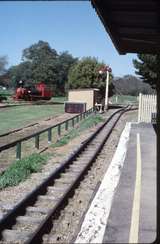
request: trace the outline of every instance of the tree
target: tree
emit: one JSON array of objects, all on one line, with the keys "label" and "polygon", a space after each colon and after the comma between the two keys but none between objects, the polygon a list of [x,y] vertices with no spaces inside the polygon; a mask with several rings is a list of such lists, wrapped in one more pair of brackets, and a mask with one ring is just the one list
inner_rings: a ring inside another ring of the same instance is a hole
[{"label": "tree", "polygon": [[[98,62],[98,60],[96,58],[92,57],[84,57],[84,58],[71,67],[71,68],[69,71],[68,79],[69,83],[69,87],[70,89],[85,88],[99,88],[101,94],[103,98],[105,94],[106,78],[105,76],[101,77],[99,76],[99,72],[98,72],[105,64],[102,62]],[[111,86],[111,82],[112,76],[111,74],[110,84]]]},{"label": "tree", "polygon": [[6,68],[7,63],[8,65],[7,58],[6,56],[0,56],[0,85],[4,86],[8,86],[6,84],[6,77],[7,79],[6,73],[6,71],[7,73]]},{"label": "tree", "polygon": [[65,89],[67,88],[68,80],[68,74],[69,70],[73,64],[75,64],[78,60],[78,58],[75,58],[70,54],[66,51],[60,53],[58,58],[57,61],[58,75],[56,87],[56,93],[62,95],[66,94],[65,93]]},{"label": "tree", "polygon": [[5,56],[0,56],[0,75],[3,75],[5,73],[6,69],[5,68],[8,63],[7,61],[7,57]]},{"label": "tree", "polygon": [[16,87],[19,81],[21,80],[28,81],[32,81],[32,66],[30,62],[28,61],[24,61],[26,62],[23,62],[18,65],[13,66],[9,68],[7,74],[10,78],[12,82],[13,87]]},{"label": "tree", "polygon": [[152,88],[154,88],[156,87],[156,83],[158,79],[158,71],[160,67],[160,57],[159,55],[143,54],[139,54],[137,55],[139,60],[134,59],[133,61],[134,67],[138,70],[135,73],[141,76],[141,77],[144,81],[145,82],[150,84]]},{"label": "tree", "polygon": [[77,61],[77,58],[73,58],[71,54],[66,51],[58,54],[55,49],[52,49],[48,43],[43,41],[39,41],[38,43],[32,45],[28,48],[24,49],[22,55],[22,61],[19,65],[13,66],[8,70],[10,76],[15,87],[19,80],[23,80],[31,83],[37,83],[42,81],[47,84],[51,85],[54,89],[54,94],[58,94],[63,95],[65,94],[65,87],[67,80],[68,75],[68,71],[73,64]]},{"label": "tree", "polygon": [[48,43],[43,41],[39,41],[39,42],[30,46],[30,47],[23,50],[22,59],[23,61],[28,62],[31,64],[31,76],[33,81],[36,82],[40,82],[42,81],[47,84],[55,84],[57,80],[57,72],[58,74],[57,65],[57,61],[58,55],[55,49],[52,49]]}]

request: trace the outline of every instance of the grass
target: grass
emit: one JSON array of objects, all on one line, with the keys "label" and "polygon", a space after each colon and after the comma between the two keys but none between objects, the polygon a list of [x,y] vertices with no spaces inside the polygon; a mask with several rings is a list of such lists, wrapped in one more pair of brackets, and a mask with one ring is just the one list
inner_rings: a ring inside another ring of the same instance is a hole
[{"label": "grass", "polygon": [[[49,155],[50,154],[44,154],[42,155],[35,153],[31,155],[20,160],[13,162],[4,173],[0,174],[0,189],[11,186],[15,186],[19,184],[21,182],[27,179],[30,175],[31,174],[35,172],[41,171],[42,167],[42,165],[46,163],[48,159]],[[104,121],[104,120],[101,115],[93,115],[83,120],[78,124],[77,125],[77,129],[76,127],[72,129],[65,135],[56,143],[51,145],[53,148],[62,146],[66,144],[71,140],[80,135],[81,132],[87,130],[87,129],[92,127],[100,122]],[[53,157],[53,152],[52,155]]]},{"label": "grass", "polygon": [[111,97],[110,100],[111,102],[115,104],[115,103],[119,104],[123,104],[134,103],[139,102],[137,100],[137,96],[122,95],[115,95]]},{"label": "grass", "polygon": [[[4,104],[14,104],[21,103],[25,103],[27,102],[23,100],[17,101],[15,101],[12,97],[14,94],[15,96],[15,91],[11,90],[0,90],[0,95],[5,96],[7,97],[7,101],[3,101]],[[56,96],[58,97],[53,96],[50,100],[46,101],[43,102],[46,102],[51,103],[49,102],[58,103],[63,103],[69,99],[66,97],[60,96]]]},{"label": "grass", "polygon": [[20,160],[16,161],[12,164],[9,167],[4,173],[0,175],[0,189],[10,186],[14,186],[19,184],[21,182],[28,178],[31,173],[37,172],[41,170],[43,164],[46,163],[47,159],[48,159],[48,155],[42,155],[34,153],[34,154]]},{"label": "grass", "polygon": [[95,115],[97,116],[92,116],[87,118],[79,123],[77,128],[74,128],[71,130],[65,135],[61,138],[54,144],[51,146],[56,147],[60,147],[69,143],[69,141],[80,135],[81,132],[86,130],[87,129],[92,127],[100,122],[104,121],[104,119],[99,115]]},{"label": "grass", "polygon": [[64,112],[64,108],[63,104],[57,104],[53,105],[29,105],[21,106],[9,107],[4,109],[0,109],[0,134],[4,133],[11,129],[16,129],[14,128],[22,127],[28,124],[33,123],[37,120],[42,119],[46,117],[59,115],[63,113]]},{"label": "grass", "polygon": [[14,90],[4,90],[0,89],[0,95],[4,96],[8,96],[6,97],[11,96],[12,96],[14,92],[12,91]]},{"label": "grass", "polygon": [[64,102],[68,100],[68,98],[66,97],[52,97],[51,101],[56,102],[64,103]]}]

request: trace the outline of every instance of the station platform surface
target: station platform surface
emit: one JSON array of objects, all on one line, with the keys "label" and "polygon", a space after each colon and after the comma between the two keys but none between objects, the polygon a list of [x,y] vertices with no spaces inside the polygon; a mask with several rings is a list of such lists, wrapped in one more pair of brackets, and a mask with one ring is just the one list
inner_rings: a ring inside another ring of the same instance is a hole
[{"label": "station platform surface", "polygon": [[103,243],[151,243],[156,240],[156,222],[157,210],[156,189],[157,185],[156,178],[156,134],[152,124],[146,123],[142,123],[138,124],[131,124],[130,138],[128,144],[127,152],[123,168],[118,186],[114,197],[103,240]]},{"label": "station platform surface", "polygon": [[[113,171],[115,167],[120,168],[120,173],[116,172],[114,178],[111,172],[110,176],[106,171],[106,177],[111,178],[111,187],[113,188],[112,193],[105,193],[105,189],[109,188],[107,178],[105,182],[102,181],[101,185],[104,183],[104,187],[102,188],[100,193],[96,193],[97,197],[100,201],[93,199],[91,206],[86,215],[86,219],[83,224],[77,238],[76,243],[151,243],[156,240],[157,224],[157,181],[156,177],[157,173],[156,168],[156,133],[152,124],[148,123],[130,123],[130,130],[127,136],[124,134],[123,138],[128,137],[126,145],[121,138],[119,144],[124,144],[119,148],[120,154],[126,146],[125,155],[123,160],[123,164],[119,164],[115,163],[111,169]],[[112,187],[119,173],[119,179],[115,188]],[[109,195],[113,195],[111,201]],[[104,205],[100,205],[103,200]]]}]

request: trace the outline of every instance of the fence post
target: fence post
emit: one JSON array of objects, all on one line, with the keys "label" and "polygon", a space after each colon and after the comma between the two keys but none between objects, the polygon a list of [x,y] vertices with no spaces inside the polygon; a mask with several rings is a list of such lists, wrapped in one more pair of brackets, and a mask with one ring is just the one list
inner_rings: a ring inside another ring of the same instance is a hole
[{"label": "fence post", "polygon": [[74,118],[72,118],[72,127],[74,127]]},{"label": "fence post", "polygon": [[17,160],[21,159],[21,142],[18,142],[16,146],[16,159],[19,159]]},{"label": "fence post", "polygon": [[79,121],[79,114],[77,117],[77,124]]},{"label": "fence post", "polygon": [[68,119],[65,123],[65,130],[68,130]]},{"label": "fence post", "polygon": [[62,135],[61,134],[61,124],[59,124],[58,127],[58,136]]},{"label": "fence post", "polygon": [[52,139],[52,129],[49,129],[48,132],[48,143],[51,143]]},{"label": "fence post", "polygon": [[39,134],[35,136],[35,145],[36,149],[39,149]]},{"label": "fence post", "polygon": [[139,97],[139,103],[138,116],[138,122],[140,122],[141,117],[141,113],[142,99],[142,94],[140,92]]}]

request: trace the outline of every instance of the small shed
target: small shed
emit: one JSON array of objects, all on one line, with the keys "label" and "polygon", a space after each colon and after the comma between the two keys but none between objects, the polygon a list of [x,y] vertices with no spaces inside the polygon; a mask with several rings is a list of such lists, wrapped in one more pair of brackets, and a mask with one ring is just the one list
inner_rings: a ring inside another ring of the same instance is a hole
[{"label": "small shed", "polygon": [[90,109],[91,108],[95,105],[96,102],[98,102],[99,89],[94,88],[91,88],[87,89],[77,89],[69,90],[68,95],[68,101],[71,102],[75,102],[86,103],[86,110]]}]

